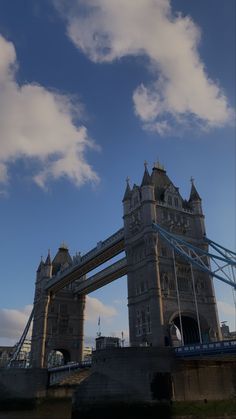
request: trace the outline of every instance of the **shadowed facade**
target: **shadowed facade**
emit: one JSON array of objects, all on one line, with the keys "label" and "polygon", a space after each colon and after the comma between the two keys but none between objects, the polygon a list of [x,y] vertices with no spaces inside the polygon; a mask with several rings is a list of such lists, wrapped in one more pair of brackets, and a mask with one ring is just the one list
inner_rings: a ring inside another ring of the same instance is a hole
[{"label": "shadowed facade", "polygon": [[[189,200],[184,200],[181,196],[179,190],[168,177],[163,167],[158,162],[154,167],[150,176],[146,164],[141,186],[134,185],[132,190],[128,182],[123,200],[125,245],[128,269],[128,296],[129,318],[130,344],[133,346],[145,344],[153,346],[166,346],[179,344],[182,338],[182,344],[196,343],[202,341],[220,340],[221,336],[215,297],[211,276],[193,267],[179,256],[174,254],[172,250],[153,228],[153,222],[172,232],[198,247],[207,250],[207,245],[204,241],[205,234],[205,226],[201,200],[192,179]],[[178,335],[182,330],[182,336]]]}]

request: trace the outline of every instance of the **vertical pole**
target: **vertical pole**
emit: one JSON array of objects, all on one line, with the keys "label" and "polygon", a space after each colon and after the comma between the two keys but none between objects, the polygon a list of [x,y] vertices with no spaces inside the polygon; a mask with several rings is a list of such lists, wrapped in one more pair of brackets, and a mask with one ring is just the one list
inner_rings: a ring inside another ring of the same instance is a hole
[{"label": "vertical pole", "polygon": [[175,257],[174,250],[172,250],[173,263],[174,267],[174,272],[176,288],[177,297],[178,309],[180,322],[180,326],[181,338],[182,345],[184,345],[183,329],[182,324],[182,319],[180,305],[180,301],[178,285],[177,275],[176,268]]},{"label": "vertical pole", "polygon": [[[236,289],[232,287],[232,291],[234,304],[235,308],[235,320],[234,318],[235,325],[235,329],[236,327]],[[236,285],[236,279],[234,269],[232,265],[231,266],[232,275],[233,279],[233,281]]]},{"label": "vertical pole", "polygon": [[[198,305],[197,301],[195,285],[193,269],[192,265],[190,262],[191,276],[193,288],[194,299],[196,311],[197,319],[198,329],[199,333],[200,343],[202,343],[202,336],[200,324],[200,320],[199,316]],[[191,256],[190,254],[189,252],[189,256]]]},{"label": "vertical pole", "polygon": [[47,293],[44,297],[43,317],[42,338],[41,348],[40,361],[40,368],[45,368],[46,366],[45,351],[47,332],[48,311],[48,310],[50,299],[50,295],[48,294]]}]

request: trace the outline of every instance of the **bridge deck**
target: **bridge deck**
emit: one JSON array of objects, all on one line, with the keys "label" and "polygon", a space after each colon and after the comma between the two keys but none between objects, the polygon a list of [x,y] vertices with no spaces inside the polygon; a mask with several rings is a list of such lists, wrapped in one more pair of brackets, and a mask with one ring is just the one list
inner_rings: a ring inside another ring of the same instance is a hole
[{"label": "bridge deck", "polygon": [[79,294],[85,293],[87,294],[96,290],[121,277],[127,274],[127,263],[126,256],[118,261],[94,275],[78,284],[76,288],[76,293]]},{"label": "bridge deck", "polygon": [[55,293],[69,284],[74,281],[77,280],[92,270],[124,251],[124,229],[121,229],[104,241],[98,243],[96,247],[80,258],[80,259],[77,263],[54,276],[49,280],[46,286],[46,290],[52,293]]}]

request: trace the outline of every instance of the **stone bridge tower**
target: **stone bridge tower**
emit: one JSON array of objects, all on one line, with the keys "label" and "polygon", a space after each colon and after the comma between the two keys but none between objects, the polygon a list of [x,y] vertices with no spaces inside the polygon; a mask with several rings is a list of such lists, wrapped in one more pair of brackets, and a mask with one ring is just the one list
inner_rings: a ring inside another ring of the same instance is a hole
[{"label": "stone bridge tower", "polygon": [[[161,165],[156,163],[150,176],[146,166],[141,186],[134,185],[131,191],[128,181],[123,201],[124,215],[125,247],[128,265],[128,298],[130,341],[131,345],[145,345],[158,346],[179,345],[181,340],[184,344],[216,340],[221,338],[214,291],[211,276],[191,267],[191,265],[173,253],[170,247],[157,235],[152,226],[153,221],[159,224],[164,228],[182,237],[191,243],[207,250],[207,247],[203,240],[205,235],[205,226],[200,197],[192,180],[191,192],[188,200],[184,200],[181,196],[179,190],[172,182]],[[182,338],[178,331],[182,330]]]},{"label": "stone bridge tower", "polygon": [[33,367],[47,367],[50,352],[58,350],[63,354],[65,363],[71,361],[81,361],[83,354],[83,337],[84,321],[85,295],[80,295],[76,294],[76,289],[77,283],[76,281],[64,288],[55,295],[51,295],[47,294],[44,288],[47,281],[59,271],[65,269],[72,264],[72,260],[67,247],[63,243],[52,261],[49,253],[45,263],[41,261],[38,268],[36,278],[34,305],[34,315],[32,337],[31,363]]}]

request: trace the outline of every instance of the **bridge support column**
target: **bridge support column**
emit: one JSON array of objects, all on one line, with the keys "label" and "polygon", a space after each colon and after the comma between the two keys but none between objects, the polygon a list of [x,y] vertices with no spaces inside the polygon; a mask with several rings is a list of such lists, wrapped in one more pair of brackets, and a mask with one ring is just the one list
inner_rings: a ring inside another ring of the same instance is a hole
[{"label": "bridge support column", "polygon": [[48,309],[50,301],[50,297],[48,293],[43,292],[40,299],[35,303],[35,310],[33,328],[32,338],[31,355],[31,366],[38,368],[47,368],[47,359],[45,358],[46,350],[47,327],[48,317]]},{"label": "bridge support column", "polygon": [[134,186],[133,190],[131,191],[128,184],[123,201],[124,207],[124,223],[125,245],[128,269],[128,294],[129,322],[130,342],[131,346],[164,346],[164,337],[163,314],[157,244],[157,234],[153,231],[152,224],[156,217],[156,206],[153,186],[149,180],[150,176],[146,169],[141,187]]}]

